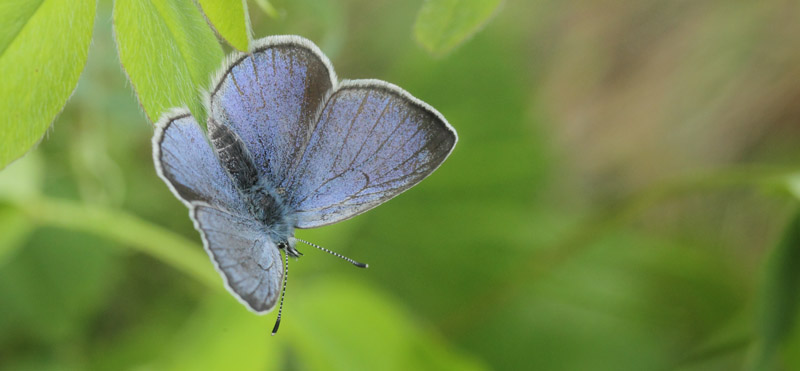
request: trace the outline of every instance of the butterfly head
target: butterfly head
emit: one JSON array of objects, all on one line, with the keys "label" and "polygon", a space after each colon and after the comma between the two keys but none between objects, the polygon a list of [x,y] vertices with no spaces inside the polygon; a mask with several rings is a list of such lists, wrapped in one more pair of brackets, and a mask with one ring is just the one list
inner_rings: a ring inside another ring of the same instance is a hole
[{"label": "butterfly head", "polygon": [[293,236],[278,242],[277,247],[281,250],[285,251],[288,256],[297,258],[303,255],[302,253],[298,251],[295,247],[297,241]]}]

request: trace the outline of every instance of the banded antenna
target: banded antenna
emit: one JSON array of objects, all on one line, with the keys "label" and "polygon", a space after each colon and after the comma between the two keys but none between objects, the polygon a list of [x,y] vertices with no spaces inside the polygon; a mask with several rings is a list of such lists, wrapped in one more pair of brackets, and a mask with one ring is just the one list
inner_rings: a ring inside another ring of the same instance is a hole
[{"label": "banded antenna", "polygon": [[312,246],[318,249],[349,262],[354,265],[361,268],[368,268],[368,264],[358,262],[354,260],[320,246],[300,239],[295,238],[296,240],[304,243],[310,246]]},{"label": "banded antenna", "polygon": [[276,321],[274,327],[272,331],[272,336],[274,336],[277,332],[280,324],[284,299],[288,277],[288,264],[289,258],[288,253],[284,252],[285,260],[284,277],[281,295],[279,309]]},{"label": "banded antenna", "polygon": [[[288,266],[289,258],[288,249],[283,252],[285,257],[284,264],[284,277],[281,294],[278,314],[276,320],[272,333],[273,337],[277,332],[280,324],[288,276]],[[299,239],[296,240],[340,258],[360,268],[368,268],[368,264],[358,262],[354,260],[315,244]]]}]

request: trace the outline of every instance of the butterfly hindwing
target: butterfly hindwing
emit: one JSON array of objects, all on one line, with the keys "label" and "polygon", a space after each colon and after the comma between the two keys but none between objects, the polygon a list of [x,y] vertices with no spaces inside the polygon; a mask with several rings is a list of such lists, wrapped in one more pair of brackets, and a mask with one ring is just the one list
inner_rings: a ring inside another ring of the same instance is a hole
[{"label": "butterfly hindwing", "polygon": [[299,37],[275,36],[258,43],[250,54],[242,54],[231,62],[214,85],[209,97],[209,117],[219,124],[230,127],[244,142],[261,174],[274,184],[285,178],[305,147],[315,124],[315,117],[324,99],[334,84],[335,76],[328,60],[314,44]]},{"label": "butterfly hindwing", "polygon": [[299,163],[282,187],[288,190],[289,203],[297,213],[299,228],[310,228],[326,225],[349,218],[373,208],[413,186],[434,171],[450,153],[457,139],[455,132],[438,112],[398,87],[378,80],[343,81],[328,99],[307,147]]},{"label": "butterfly hindwing", "polygon": [[223,275],[230,291],[252,310],[258,313],[265,313],[273,308],[280,294],[280,289],[284,271],[279,250],[269,239],[255,220],[205,205],[196,205],[191,212],[197,228],[201,233],[207,251],[214,261],[217,268]]}]

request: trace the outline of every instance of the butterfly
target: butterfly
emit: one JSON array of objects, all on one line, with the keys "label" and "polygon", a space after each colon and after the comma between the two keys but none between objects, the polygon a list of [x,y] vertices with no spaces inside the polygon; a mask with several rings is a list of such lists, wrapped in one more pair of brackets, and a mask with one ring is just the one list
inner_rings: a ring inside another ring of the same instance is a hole
[{"label": "butterfly", "polygon": [[[273,334],[278,330],[286,285],[289,258],[302,255],[296,248],[295,229],[320,227],[354,217],[383,203],[415,185],[439,167],[452,151],[457,141],[457,133],[438,111],[395,85],[379,80],[338,80],[329,59],[309,40],[296,36],[272,36],[255,41],[252,51],[231,56],[214,79],[203,100],[208,114],[207,135],[187,109],[173,109],[157,122],[153,140],[153,154],[156,171],[170,189],[190,210],[190,216],[215,267],[220,273],[229,292],[252,311],[261,314],[271,311],[280,297],[280,307]],[[367,266],[313,244],[307,243],[362,267]]]}]

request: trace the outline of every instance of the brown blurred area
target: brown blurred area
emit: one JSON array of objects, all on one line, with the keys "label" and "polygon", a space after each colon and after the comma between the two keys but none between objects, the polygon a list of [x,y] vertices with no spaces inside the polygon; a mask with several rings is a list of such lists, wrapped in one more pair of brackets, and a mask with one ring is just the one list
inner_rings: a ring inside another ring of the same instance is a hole
[{"label": "brown blurred area", "polygon": [[542,1],[528,25],[528,45],[531,58],[541,70],[542,80],[532,103],[549,115],[545,121],[556,135],[556,145],[576,166],[575,171],[586,185],[609,184],[605,189],[636,189],[665,179],[737,163],[769,162],[798,145],[790,139],[800,136],[800,48],[790,48],[800,31],[800,4],[792,1],[753,2],[749,1],[649,1]]}]

